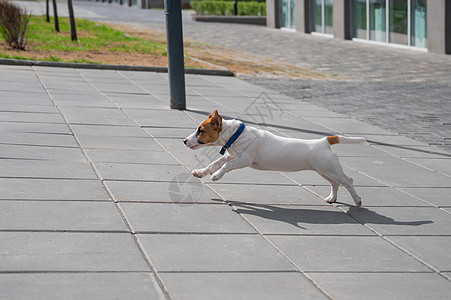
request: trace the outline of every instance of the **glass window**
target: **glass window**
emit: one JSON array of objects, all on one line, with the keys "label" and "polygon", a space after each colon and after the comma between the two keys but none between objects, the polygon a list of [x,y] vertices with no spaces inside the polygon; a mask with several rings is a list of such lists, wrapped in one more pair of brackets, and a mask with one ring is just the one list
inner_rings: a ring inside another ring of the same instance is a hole
[{"label": "glass window", "polygon": [[281,0],[280,3],[280,26],[283,27],[287,27],[288,25],[288,15],[289,9],[288,5],[287,0]]},{"label": "glass window", "polygon": [[370,24],[370,32],[369,34],[370,40],[381,42],[386,42],[386,0],[370,0],[369,5],[370,21],[369,26]]},{"label": "glass window", "polygon": [[352,29],[353,37],[356,38],[363,39],[367,39],[367,35],[366,28],[367,26],[366,21],[367,23],[366,14],[366,0],[354,0],[352,3]]},{"label": "glass window", "polygon": [[281,0],[280,3],[280,27],[285,28],[289,28],[294,29],[295,27],[295,0]]},{"label": "glass window", "polygon": [[295,6],[296,0],[290,0],[290,9],[291,17],[290,22],[291,20],[290,28],[295,29],[296,13]]},{"label": "glass window", "polygon": [[398,44],[407,45],[408,43],[407,28],[408,21],[407,10],[408,5],[407,4],[407,0],[390,0],[389,16],[390,24],[390,40],[389,38],[390,43],[394,43]]},{"label": "glass window", "polygon": [[427,35],[426,24],[426,0],[412,0],[411,7],[411,40],[412,46],[426,48]]},{"label": "glass window", "polygon": [[311,11],[311,21],[312,31],[322,33],[322,0],[312,0]]},{"label": "glass window", "polygon": [[325,31],[324,33],[331,34],[333,34],[333,0],[324,0],[324,11],[325,11],[324,15],[325,21],[324,19]]}]

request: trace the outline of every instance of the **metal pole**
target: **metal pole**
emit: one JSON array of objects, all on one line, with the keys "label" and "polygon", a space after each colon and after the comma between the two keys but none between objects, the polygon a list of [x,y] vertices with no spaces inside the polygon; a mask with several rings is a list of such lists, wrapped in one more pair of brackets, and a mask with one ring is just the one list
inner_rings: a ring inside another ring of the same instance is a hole
[{"label": "metal pole", "polygon": [[173,109],[186,110],[185,80],[184,71],[184,61],[183,40],[182,25],[181,0],[164,0],[164,4],[166,17],[167,49],[169,83],[171,107]]}]

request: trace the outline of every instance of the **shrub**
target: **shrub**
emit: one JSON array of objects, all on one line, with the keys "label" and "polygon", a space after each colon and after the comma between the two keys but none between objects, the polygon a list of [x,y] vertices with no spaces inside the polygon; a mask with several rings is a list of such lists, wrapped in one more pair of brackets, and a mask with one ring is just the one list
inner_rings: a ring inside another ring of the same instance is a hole
[{"label": "shrub", "polygon": [[22,50],[25,49],[26,43],[26,38],[28,25],[30,17],[26,10],[19,7],[13,4],[8,0],[0,0],[0,31],[3,37],[10,47],[14,49],[18,49]]},{"label": "shrub", "polygon": [[[226,1],[204,0],[199,0],[197,1],[191,1],[191,5],[195,11],[199,15],[234,15],[234,1]],[[259,16],[266,16],[266,2],[248,1],[244,1],[240,0],[242,1],[238,1],[237,9],[238,11],[238,15]]]}]

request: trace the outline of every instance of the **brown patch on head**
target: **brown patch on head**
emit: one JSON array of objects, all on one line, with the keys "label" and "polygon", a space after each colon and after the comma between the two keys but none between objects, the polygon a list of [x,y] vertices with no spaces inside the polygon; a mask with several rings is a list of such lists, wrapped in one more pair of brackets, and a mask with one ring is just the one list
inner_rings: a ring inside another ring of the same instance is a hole
[{"label": "brown patch on head", "polygon": [[336,144],[340,142],[339,139],[339,137],[337,136],[328,136],[327,139],[330,145],[332,145]]},{"label": "brown patch on head", "polygon": [[219,134],[222,130],[222,118],[219,114],[217,110],[209,115],[207,119],[200,124],[196,134],[197,139],[199,144],[206,144],[214,142],[219,138]]}]

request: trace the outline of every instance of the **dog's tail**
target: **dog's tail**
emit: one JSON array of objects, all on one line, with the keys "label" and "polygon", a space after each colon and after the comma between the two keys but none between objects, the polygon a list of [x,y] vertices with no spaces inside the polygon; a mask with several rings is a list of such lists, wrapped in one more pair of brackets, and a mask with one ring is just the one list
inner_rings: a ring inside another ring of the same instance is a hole
[{"label": "dog's tail", "polygon": [[367,143],[367,142],[364,138],[360,137],[347,137],[335,135],[336,136],[329,136],[328,135],[327,140],[331,146],[332,145],[339,143],[344,144],[352,144]]}]

